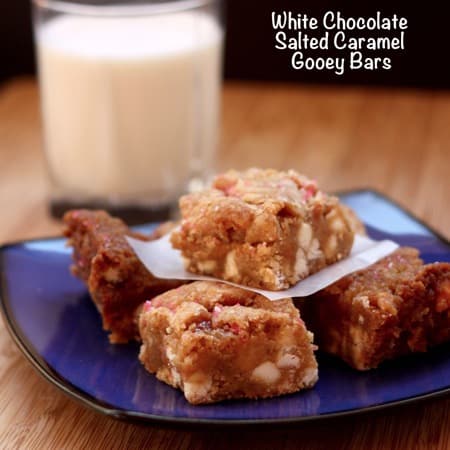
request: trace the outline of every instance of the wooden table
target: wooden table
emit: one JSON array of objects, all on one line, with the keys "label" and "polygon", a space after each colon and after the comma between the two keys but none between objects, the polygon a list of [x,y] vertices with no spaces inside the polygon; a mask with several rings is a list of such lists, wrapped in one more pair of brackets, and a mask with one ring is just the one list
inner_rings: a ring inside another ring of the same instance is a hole
[{"label": "wooden table", "polygon": [[[372,187],[388,194],[445,235],[450,237],[450,93],[359,88],[330,88],[276,84],[229,83],[225,86],[223,102],[223,135],[218,169],[256,166],[280,168],[293,168],[315,177],[329,190]],[[77,404],[41,378],[16,348],[5,329],[0,327],[0,447],[28,449],[73,448],[149,448],[172,449],[286,448],[291,449],[450,449],[450,398],[439,399],[405,407],[388,409],[378,413],[300,425],[288,429],[175,430],[119,422],[102,416]],[[37,89],[34,79],[20,79],[0,87],[0,242],[59,234],[60,224],[48,217],[46,209],[46,175],[42,152]]]}]

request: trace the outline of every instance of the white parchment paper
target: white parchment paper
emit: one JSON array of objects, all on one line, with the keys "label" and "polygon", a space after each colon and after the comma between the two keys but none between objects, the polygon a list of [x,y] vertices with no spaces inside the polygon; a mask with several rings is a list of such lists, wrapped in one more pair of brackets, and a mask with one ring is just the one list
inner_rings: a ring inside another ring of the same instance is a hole
[{"label": "white parchment paper", "polygon": [[375,241],[366,237],[356,235],[351,254],[346,258],[310,276],[288,289],[280,291],[271,291],[247,287],[208,276],[197,275],[186,271],[183,262],[180,251],[171,248],[170,233],[157,240],[146,242],[128,237],[126,239],[140,260],[151,273],[157,277],[164,279],[220,281],[252,291],[256,292],[272,300],[277,300],[289,297],[302,297],[310,295],[322,289],[348,274],[365,268],[391,253],[399,246],[391,240]]}]

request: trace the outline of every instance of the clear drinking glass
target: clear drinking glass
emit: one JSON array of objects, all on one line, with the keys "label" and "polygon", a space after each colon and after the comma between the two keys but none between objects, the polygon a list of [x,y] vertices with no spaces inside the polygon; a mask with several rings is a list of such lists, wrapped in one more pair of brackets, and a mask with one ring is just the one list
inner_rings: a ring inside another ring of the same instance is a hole
[{"label": "clear drinking glass", "polygon": [[38,61],[45,150],[51,181],[51,208],[54,215],[59,215],[69,208],[78,207],[104,208],[133,221],[168,217],[171,209],[188,185],[208,176],[214,163],[217,143],[221,79],[223,35],[220,0],[138,1],[102,1],[34,0],[34,28]]}]

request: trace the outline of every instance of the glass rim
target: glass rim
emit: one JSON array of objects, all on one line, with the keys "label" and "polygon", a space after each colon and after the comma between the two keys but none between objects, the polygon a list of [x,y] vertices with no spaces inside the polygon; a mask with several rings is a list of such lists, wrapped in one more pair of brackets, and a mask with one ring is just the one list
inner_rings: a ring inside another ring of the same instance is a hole
[{"label": "glass rim", "polygon": [[109,5],[101,4],[94,5],[76,2],[71,2],[63,0],[32,0],[34,7],[56,12],[77,15],[114,17],[115,16],[131,16],[145,14],[153,15],[179,12],[197,9],[212,4],[221,2],[221,0],[173,0],[166,2],[159,1],[159,2],[130,3],[114,4]]}]

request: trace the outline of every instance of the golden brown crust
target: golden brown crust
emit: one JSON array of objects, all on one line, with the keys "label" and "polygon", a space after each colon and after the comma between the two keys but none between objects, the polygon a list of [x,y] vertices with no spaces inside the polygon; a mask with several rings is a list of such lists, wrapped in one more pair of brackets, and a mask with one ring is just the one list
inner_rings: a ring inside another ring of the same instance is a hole
[{"label": "golden brown crust", "polygon": [[423,264],[416,249],[404,247],[366,269],[347,276],[304,301],[301,307],[308,324],[314,332],[320,349],[338,356],[357,369],[364,370],[376,367],[383,361],[411,352],[425,351],[428,347],[450,340],[450,264],[446,263]]},{"label": "golden brown crust", "polygon": [[111,332],[109,338],[112,343],[121,343],[134,339],[139,340],[139,336],[135,317],[138,306],[145,301],[167,290],[178,286],[181,282],[157,279],[142,265],[125,239],[125,235],[144,240],[149,240],[158,235],[159,231],[151,237],[142,234],[133,232],[119,219],[111,217],[104,211],[74,210],[66,213],[64,217],[65,228],[64,233],[68,238],[68,245],[73,247],[73,264],[71,268],[73,274],[82,279],[86,284],[93,300],[102,316],[104,329]]},{"label": "golden brown crust", "polygon": [[367,235],[366,229],[365,226],[354,210],[348,206],[344,204],[341,204],[342,211],[343,213],[346,217],[349,225],[354,234],[362,235],[363,236]]},{"label": "golden brown crust", "polygon": [[194,404],[209,403],[232,398],[262,398],[294,392],[313,385],[317,379],[317,364],[313,355],[312,336],[306,329],[291,299],[272,302],[257,294],[221,283],[199,281],[167,292],[146,303],[140,317],[139,325],[143,343],[140,354],[140,359],[147,369],[161,380],[183,390],[188,401]]},{"label": "golden brown crust", "polygon": [[354,234],[349,225],[347,216],[337,198],[329,196],[317,189],[315,182],[293,171],[283,172],[268,170],[251,169],[245,172],[230,171],[216,177],[210,188],[204,191],[187,195],[180,199],[182,218],[181,229],[172,233],[172,245],[181,250],[189,271],[212,276],[245,285],[273,290],[284,289],[313,273],[347,256],[351,250]]}]

